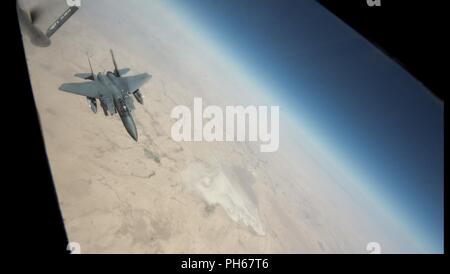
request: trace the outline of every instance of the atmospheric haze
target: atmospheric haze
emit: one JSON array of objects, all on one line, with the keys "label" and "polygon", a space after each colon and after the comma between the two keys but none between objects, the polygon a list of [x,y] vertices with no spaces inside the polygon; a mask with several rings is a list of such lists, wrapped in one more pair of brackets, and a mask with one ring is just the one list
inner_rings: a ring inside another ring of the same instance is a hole
[{"label": "atmospheric haze", "polygon": [[[421,251],[399,225],[367,198],[365,192],[321,152],[296,118],[283,110],[283,104],[268,92],[261,89],[261,85],[217,48],[168,3],[161,1],[119,1],[96,0],[83,2],[80,10],[52,39],[52,47],[37,48],[24,39],[31,80],[52,172],[69,240],[80,244],[83,253],[368,253],[366,247],[369,242],[379,242],[384,253],[413,252]],[[280,105],[280,144],[278,152],[260,153],[258,143],[244,142],[175,142],[169,137],[174,120],[170,116],[172,109],[180,104],[192,107],[194,97],[201,97],[206,105]],[[89,71],[86,53],[90,56],[95,71],[113,70],[109,52],[110,48],[114,49],[119,67],[130,67],[133,73],[149,72],[154,78],[141,89],[146,99],[146,106],[137,105],[134,114],[140,137],[138,144],[126,134],[118,117],[105,117],[91,112],[84,98],[57,91],[61,83],[76,82],[75,73]],[[49,4],[48,22],[64,8],[63,1],[42,1]]]}]

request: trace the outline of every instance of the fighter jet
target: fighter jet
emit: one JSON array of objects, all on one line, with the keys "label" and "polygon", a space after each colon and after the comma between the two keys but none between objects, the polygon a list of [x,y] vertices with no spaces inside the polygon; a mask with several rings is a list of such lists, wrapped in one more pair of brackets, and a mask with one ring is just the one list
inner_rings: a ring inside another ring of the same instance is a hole
[{"label": "fighter jet", "polygon": [[117,114],[119,115],[129,135],[136,141],[138,141],[138,134],[134,120],[132,116],[132,111],[135,110],[133,96],[140,104],[144,105],[144,97],[140,91],[140,87],[150,80],[152,76],[146,73],[140,74],[133,76],[123,76],[131,70],[128,68],[118,69],[118,68],[112,49],[111,54],[114,67],[114,72],[109,71],[105,73],[99,73],[96,75],[93,70],[89,57],[88,59],[91,73],[81,73],[75,74],[75,76],[90,81],[81,83],[67,83],[60,86],[59,90],[71,93],[78,95],[85,96],[92,111],[97,114],[97,100],[99,101],[105,116]]},{"label": "fighter jet", "polygon": [[51,45],[51,38],[55,32],[65,24],[69,18],[77,12],[79,8],[76,6],[69,7],[54,23],[50,25],[45,34],[34,24],[41,18],[43,12],[41,8],[37,8],[27,11],[20,6],[17,0],[17,10],[19,22],[21,26],[23,33],[29,37],[33,45],[40,47],[47,47]]}]

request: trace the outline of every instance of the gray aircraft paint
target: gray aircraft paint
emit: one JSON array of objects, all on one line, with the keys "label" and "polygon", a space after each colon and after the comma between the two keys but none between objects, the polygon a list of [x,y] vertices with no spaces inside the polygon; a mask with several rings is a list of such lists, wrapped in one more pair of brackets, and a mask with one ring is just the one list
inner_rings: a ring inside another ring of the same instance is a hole
[{"label": "gray aircraft paint", "polygon": [[93,113],[97,113],[97,100],[99,101],[105,115],[113,115],[118,113],[122,121],[124,126],[131,137],[138,142],[138,134],[132,114],[134,107],[133,95],[140,104],[144,103],[142,95],[139,88],[151,79],[151,75],[145,73],[133,76],[122,76],[129,72],[128,68],[122,69],[118,69],[113,52],[111,51],[114,67],[114,72],[109,71],[105,73],[94,74],[90,61],[91,73],[79,73],[74,75],[78,77],[90,81],[81,83],[69,83],[61,85],[59,90],[79,95],[86,97]]}]

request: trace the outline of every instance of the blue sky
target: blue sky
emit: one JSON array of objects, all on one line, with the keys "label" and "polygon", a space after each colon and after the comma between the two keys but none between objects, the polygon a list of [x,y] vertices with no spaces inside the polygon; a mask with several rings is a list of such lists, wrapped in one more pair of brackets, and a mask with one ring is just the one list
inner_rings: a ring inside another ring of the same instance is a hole
[{"label": "blue sky", "polygon": [[370,189],[395,212],[406,226],[414,227],[413,233],[425,244],[428,251],[443,252],[443,165],[444,153],[443,104],[410,75],[360,36],[314,1],[228,0],[207,1],[201,0],[174,1],[176,7],[202,28],[209,38],[218,43],[258,79],[276,88],[276,96],[283,99],[293,116],[306,113],[319,139],[334,150],[333,154],[347,164],[349,169],[363,173],[365,178],[369,178]]}]

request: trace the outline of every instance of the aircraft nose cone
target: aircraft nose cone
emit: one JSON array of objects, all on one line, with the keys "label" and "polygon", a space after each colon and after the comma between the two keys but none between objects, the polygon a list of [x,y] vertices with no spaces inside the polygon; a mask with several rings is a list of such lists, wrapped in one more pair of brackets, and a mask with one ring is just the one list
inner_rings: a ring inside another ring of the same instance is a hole
[{"label": "aircraft nose cone", "polygon": [[134,129],[128,131],[131,137],[137,142],[138,142],[138,134],[136,129],[134,126]]},{"label": "aircraft nose cone", "polygon": [[138,134],[136,126],[132,117],[130,116],[126,116],[122,118],[123,123],[127,131],[132,138],[137,142],[138,140]]}]

